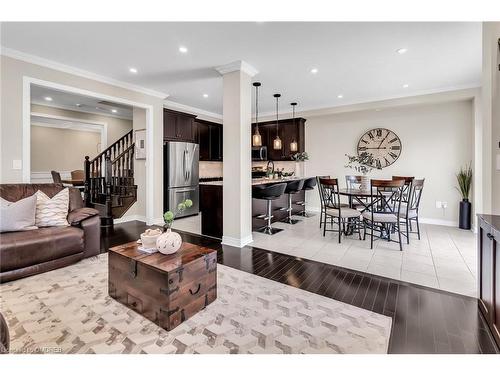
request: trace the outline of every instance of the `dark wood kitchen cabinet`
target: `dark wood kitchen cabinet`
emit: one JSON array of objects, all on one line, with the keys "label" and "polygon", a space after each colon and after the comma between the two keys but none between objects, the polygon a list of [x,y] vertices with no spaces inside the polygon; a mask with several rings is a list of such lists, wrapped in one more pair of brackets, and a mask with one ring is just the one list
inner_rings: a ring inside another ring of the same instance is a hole
[{"label": "dark wood kitchen cabinet", "polygon": [[223,132],[222,125],[220,124],[203,120],[195,120],[196,137],[196,141],[200,146],[200,161],[222,161],[223,157],[222,153],[223,147]]},{"label": "dark wood kitchen cabinet", "polygon": [[477,238],[478,244],[478,293],[479,307],[498,345],[500,346],[500,216],[490,215],[478,215],[479,229]]},{"label": "dark wood kitchen cabinet", "polygon": [[194,123],[196,116],[189,114],[172,110],[164,109],[164,116],[163,120],[164,124],[164,140],[173,141],[195,142],[195,127]]},{"label": "dark wood kitchen cabinet", "polygon": [[[268,160],[279,161],[291,160],[291,156],[297,152],[305,152],[305,125],[306,119],[302,118],[296,118],[294,122],[293,119],[284,119],[278,121],[278,130],[276,130],[276,121],[270,121],[259,123],[259,131],[261,135],[263,146],[267,146],[268,154]],[[275,150],[273,147],[273,142],[276,137],[277,131],[282,143],[282,150]],[[297,143],[297,151],[291,151],[290,144],[295,140]],[[255,122],[252,126],[252,135],[255,131]]]}]

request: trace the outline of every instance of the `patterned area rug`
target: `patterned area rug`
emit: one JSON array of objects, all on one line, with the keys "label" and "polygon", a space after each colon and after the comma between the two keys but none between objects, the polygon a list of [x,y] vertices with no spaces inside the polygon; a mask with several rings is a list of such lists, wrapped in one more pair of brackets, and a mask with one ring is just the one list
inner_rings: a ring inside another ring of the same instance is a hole
[{"label": "patterned area rug", "polygon": [[11,334],[11,352],[16,353],[298,353],[387,353],[391,324],[391,318],[218,264],[218,299],[204,310],[169,332],[107,296],[107,253],[97,257],[84,260],[75,265],[43,274],[0,285],[0,297],[1,309],[9,325]]}]

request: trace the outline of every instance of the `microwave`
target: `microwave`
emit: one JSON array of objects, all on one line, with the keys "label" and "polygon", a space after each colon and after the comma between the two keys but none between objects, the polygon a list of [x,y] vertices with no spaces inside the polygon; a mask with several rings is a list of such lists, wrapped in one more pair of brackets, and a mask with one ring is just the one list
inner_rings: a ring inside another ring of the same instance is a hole
[{"label": "microwave", "polygon": [[261,146],[259,147],[252,147],[252,161],[266,161],[267,159],[267,147],[265,146]]}]

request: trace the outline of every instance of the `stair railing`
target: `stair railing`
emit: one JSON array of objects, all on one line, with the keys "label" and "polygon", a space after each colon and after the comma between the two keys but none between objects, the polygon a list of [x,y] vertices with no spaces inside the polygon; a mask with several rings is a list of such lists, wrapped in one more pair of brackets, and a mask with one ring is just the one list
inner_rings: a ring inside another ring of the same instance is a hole
[{"label": "stair railing", "polygon": [[[121,165],[124,155],[129,158],[131,152],[133,156],[134,145],[133,140],[133,130],[131,130],[91,160],[88,155],[85,158],[84,165],[85,181],[84,196],[85,204],[88,206],[94,203],[102,203],[111,206],[111,196],[119,181],[115,178],[124,171],[119,169],[113,170],[113,164]],[[128,164],[133,168],[133,162]]]}]

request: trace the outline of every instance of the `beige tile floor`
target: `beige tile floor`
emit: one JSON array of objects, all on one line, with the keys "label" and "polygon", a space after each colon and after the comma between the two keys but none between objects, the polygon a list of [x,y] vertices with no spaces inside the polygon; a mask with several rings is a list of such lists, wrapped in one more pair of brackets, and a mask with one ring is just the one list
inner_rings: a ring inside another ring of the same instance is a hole
[{"label": "beige tile floor", "polygon": [[[333,232],[327,232],[324,238],[319,227],[319,215],[309,218],[297,218],[303,221],[295,225],[279,223],[273,225],[286,229],[271,237],[254,231],[252,246],[258,247],[303,258],[310,259],[347,268],[422,285],[471,296],[476,296],[476,238],[473,232],[450,227],[421,224],[421,240],[418,240],[416,235],[411,235],[409,245],[404,244],[402,253],[397,244],[384,241],[376,241],[372,251],[368,235],[365,241],[360,241],[356,235],[342,238],[342,243],[338,244],[338,235]],[[174,221],[174,228],[198,234],[201,232],[201,215],[180,219]]]}]

